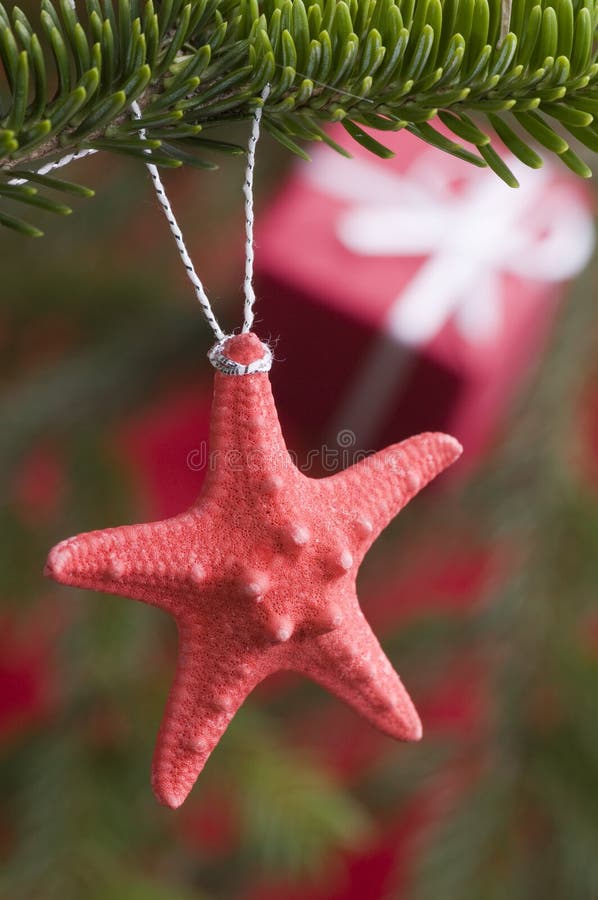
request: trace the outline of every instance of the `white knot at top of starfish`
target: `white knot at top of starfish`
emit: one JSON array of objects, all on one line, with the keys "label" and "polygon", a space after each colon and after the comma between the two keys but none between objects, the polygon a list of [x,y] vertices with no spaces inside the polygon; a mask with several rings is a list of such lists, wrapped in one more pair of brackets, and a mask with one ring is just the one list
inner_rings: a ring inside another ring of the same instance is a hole
[{"label": "white knot at top of starfish", "polygon": [[271,348],[264,342],[260,342],[263,353],[262,357],[254,358],[245,364],[228,356],[226,350],[229,341],[235,335],[227,335],[210,349],[208,357],[212,365],[220,372],[226,375],[243,376],[258,373],[268,373],[272,367],[273,357]]}]

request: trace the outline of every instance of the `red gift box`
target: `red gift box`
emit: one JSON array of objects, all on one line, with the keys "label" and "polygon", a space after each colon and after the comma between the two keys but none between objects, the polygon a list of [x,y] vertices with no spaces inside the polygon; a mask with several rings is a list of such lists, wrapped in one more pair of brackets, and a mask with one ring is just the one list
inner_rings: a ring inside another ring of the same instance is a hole
[{"label": "red gift box", "polygon": [[257,236],[259,311],[266,330],[279,339],[276,356],[285,362],[274,367],[273,380],[282,415],[310,440],[370,451],[419,431],[440,429],[462,440],[469,463],[484,450],[513,393],[542,348],[566,283],[583,268],[593,249],[593,230],[587,191],[580,181],[551,163],[535,172],[508,158],[522,186],[517,190],[509,189],[490,170],[476,168],[430,148],[406,133],[384,136],[397,155],[393,160],[379,160],[357,145],[350,161],[323,147],[316,150],[311,163],[299,165],[261,220]]}]

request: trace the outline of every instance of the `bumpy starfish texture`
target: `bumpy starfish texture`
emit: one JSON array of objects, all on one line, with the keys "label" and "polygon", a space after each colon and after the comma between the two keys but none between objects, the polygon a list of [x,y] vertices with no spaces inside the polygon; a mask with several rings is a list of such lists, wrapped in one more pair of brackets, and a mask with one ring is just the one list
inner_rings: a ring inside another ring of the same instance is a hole
[{"label": "bumpy starfish texture", "polygon": [[[208,473],[200,496],[189,511],[168,520],[86,533],[61,542],[50,552],[45,573],[62,583],[133,598],[168,611],[175,618],[179,633],[178,667],[159,733],[153,762],[152,785],[158,801],[175,809],[184,801],[236,710],[259,682],[279,669],[293,670],[314,679],[349,704],[369,722],[395,739],[414,741],[421,737],[421,723],[408,695],[368,625],[359,606],[355,584],[358,566],[375,538],[416,493],[461,454],[457,440],[442,434],[423,434],[383,450],[328,478],[308,478],[293,465],[281,432],[267,374],[227,375],[216,371]],[[263,348],[255,334],[240,334],[227,340],[226,355],[245,365],[262,356]]]}]

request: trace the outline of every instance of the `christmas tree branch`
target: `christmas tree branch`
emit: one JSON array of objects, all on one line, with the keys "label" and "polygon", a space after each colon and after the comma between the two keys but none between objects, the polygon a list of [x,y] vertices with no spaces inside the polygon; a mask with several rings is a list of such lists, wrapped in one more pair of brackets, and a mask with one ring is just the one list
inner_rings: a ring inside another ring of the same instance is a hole
[{"label": "christmas tree branch", "polygon": [[[489,166],[509,184],[516,185],[515,178],[494,149],[491,134],[497,135],[516,157],[534,168],[542,163],[531,143],[558,155],[575,173],[587,177],[591,170],[570,146],[571,138],[595,152],[598,142],[594,115],[598,107],[598,68],[594,46],[598,9],[597,0],[513,0],[508,33],[504,35],[506,10],[500,0],[271,0],[161,0],[86,1],[80,14],[70,0],[42,0],[39,35],[17,6],[9,13],[0,3],[0,55],[4,70],[6,99],[0,110],[0,201],[37,206],[62,214],[70,209],[38,194],[37,184],[10,185],[11,172],[35,168],[43,160],[86,147],[120,153],[165,166],[215,167],[202,155],[210,151],[242,152],[242,148],[204,136],[209,127],[250,117],[267,82],[271,85],[263,125],[290,151],[305,155],[298,141],[323,140],[345,153],[321,127],[325,122],[341,121],[350,136],[373,152],[385,157],[392,154],[363,127],[393,131],[405,128],[430,144],[479,166]],[[31,234],[37,231],[21,220],[0,210],[0,223]],[[133,121],[129,110],[136,99],[143,108],[143,118]],[[457,140],[449,139],[429,122],[437,118]],[[65,188],[49,180],[44,187]]]}]

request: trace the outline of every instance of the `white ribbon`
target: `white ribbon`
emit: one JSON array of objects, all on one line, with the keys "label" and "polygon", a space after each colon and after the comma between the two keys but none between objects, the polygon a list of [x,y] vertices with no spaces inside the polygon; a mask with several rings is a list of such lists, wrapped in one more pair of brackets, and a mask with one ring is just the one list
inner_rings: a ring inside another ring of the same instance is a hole
[{"label": "white ribbon", "polygon": [[592,217],[576,192],[554,177],[551,167],[533,172],[513,158],[506,160],[520,182],[519,190],[508,189],[495,175],[425,151],[404,175],[362,158],[349,161],[321,152],[305,170],[305,178],[319,191],[347,203],[336,224],[336,235],[344,246],[359,257],[424,257],[417,273],[391,304],[381,327],[381,332],[338,415],[335,427],[354,427],[362,444],[371,438],[384,416],[408,358],[397,346],[416,348],[432,341],[450,320],[465,343],[475,346],[496,341],[504,326],[505,303],[518,300],[505,294],[501,279],[506,272],[531,281],[558,282],[571,278],[584,267],[593,252],[594,236]]}]

